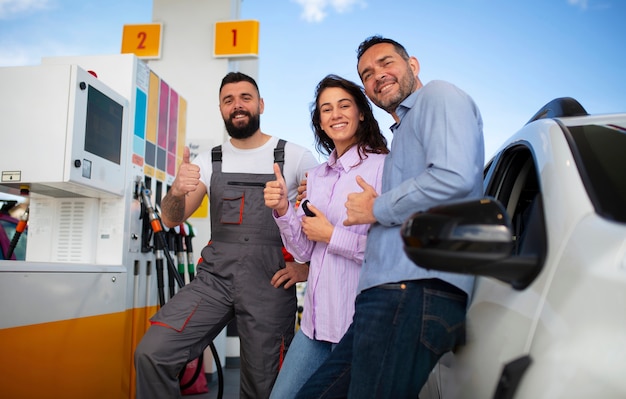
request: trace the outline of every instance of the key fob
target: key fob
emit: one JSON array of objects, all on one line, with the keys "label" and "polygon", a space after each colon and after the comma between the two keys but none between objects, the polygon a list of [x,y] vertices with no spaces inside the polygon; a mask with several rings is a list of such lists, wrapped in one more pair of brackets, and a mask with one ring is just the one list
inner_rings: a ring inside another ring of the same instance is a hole
[{"label": "key fob", "polygon": [[315,215],[308,207],[309,200],[305,200],[301,205],[304,212],[306,216],[312,217],[316,216]]}]

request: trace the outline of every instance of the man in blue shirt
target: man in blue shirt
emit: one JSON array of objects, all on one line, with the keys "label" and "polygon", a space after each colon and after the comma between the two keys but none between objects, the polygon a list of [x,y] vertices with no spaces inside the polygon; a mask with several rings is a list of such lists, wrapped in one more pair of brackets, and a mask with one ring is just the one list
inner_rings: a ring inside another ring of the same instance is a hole
[{"label": "man in blue shirt", "polygon": [[474,277],[422,269],[416,265],[404,254],[400,231],[401,224],[414,213],[448,201],[479,197],[483,194],[482,183],[484,160],[484,146],[481,115],[473,100],[455,85],[442,81],[432,81],[424,86],[419,79],[419,61],[393,40],[374,35],[360,44],[358,51],[358,71],[367,95],[372,102],[392,115],[395,121],[391,149],[385,160],[381,195],[377,195],[373,187],[362,179],[356,178],[363,192],[349,194],[346,204],[347,216],[344,225],[373,223],[368,236],[352,324],[329,358],[302,388],[297,398],[416,398],[434,366],[443,354],[464,342],[466,309],[473,289]]}]

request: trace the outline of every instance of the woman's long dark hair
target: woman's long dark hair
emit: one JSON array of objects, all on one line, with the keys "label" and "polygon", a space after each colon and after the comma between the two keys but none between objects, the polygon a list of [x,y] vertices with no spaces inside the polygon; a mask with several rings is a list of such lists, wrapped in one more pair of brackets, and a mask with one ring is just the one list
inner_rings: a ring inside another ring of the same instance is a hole
[{"label": "woman's long dark hair", "polygon": [[328,155],[335,149],[334,141],[322,130],[320,122],[319,98],[323,91],[328,88],[340,88],[344,90],[352,96],[359,111],[363,116],[364,120],[359,122],[355,135],[358,148],[358,152],[361,159],[367,158],[367,153],[388,154],[387,139],[381,133],[378,123],[373,114],[372,108],[362,88],[356,84],[348,80],[336,75],[330,74],[325,77],[318,83],[315,93],[315,101],[311,106],[311,122],[315,135],[316,148],[321,153]]}]

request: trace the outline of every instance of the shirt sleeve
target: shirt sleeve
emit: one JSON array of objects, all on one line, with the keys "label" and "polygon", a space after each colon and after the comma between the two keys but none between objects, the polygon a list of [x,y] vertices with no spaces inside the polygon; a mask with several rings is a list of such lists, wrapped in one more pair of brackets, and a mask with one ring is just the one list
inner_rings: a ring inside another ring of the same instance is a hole
[{"label": "shirt sleeve", "polygon": [[367,234],[359,234],[349,230],[340,225],[335,225],[328,247],[329,252],[346,258],[359,264],[363,263]]},{"label": "shirt sleeve", "polygon": [[306,262],[311,260],[311,255],[315,243],[309,240],[301,229],[301,225],[297,211],[293,206],[289,206],[286,214],[279,217],[274,210],[272,213],[280,232],[285,248],[292,254],[294,258],[301,262]]}]

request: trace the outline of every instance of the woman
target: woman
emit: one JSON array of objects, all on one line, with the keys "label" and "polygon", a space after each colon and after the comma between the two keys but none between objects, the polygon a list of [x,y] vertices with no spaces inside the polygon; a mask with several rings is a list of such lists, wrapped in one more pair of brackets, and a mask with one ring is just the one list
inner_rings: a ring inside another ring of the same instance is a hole
[{"label": "woman", "polygon": [[291,344],[270,397],[280,399],[294,398],[299,389],[323,362],[346,331],[352,320],[357,286],[369,225],[343,226],[347,211],[344,206],[348,193],[360,190],[355,177],[360,176],[380,191],[384,156],[388,153],[387,143],[374,116],[369,102],[360,87],[352,82],[335,75],[328,75],[317,85],[315,102],[312,107],[312,123],[318,151],[329,156],[327,162],[309,171],[306,190],[309,210],[314,216],[305,216],[303,206],[297,209],[289,204],[280,172],[276,170],[277,181],[267,183],[264,194],[266,205],[274,210],[273,214],[286,247],[297,260],[310,262],[301,326]]}]

